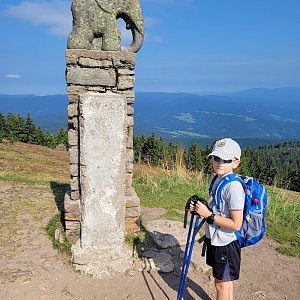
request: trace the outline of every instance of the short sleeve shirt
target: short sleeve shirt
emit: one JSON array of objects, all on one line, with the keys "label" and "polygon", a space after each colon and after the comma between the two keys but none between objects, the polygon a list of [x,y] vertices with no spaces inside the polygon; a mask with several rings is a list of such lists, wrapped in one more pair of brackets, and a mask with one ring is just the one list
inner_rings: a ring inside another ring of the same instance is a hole
[{"label": "short sleeve shirt", "polygon": [[[225,185],[221,193],[221,206],[219,211],[216,205],[215,199],[212,196],[209,201],[209,205],[215,215],[221,215],[219,216],[230,218],[230,210],[243,210],[244,206],[245,197],[245,193],[243,187],[241,183],[237,181],[233,181]],[[235,231],[227,228],[223,228],[215,224],[210,224],[206,223],[205,232],[207,237],[211,239],[211,244],[215,246],[224,246],[230,243],[236,239]],[[221,179],[217,178],[212,188],[213,194],[217,187],[220,180]]]}]

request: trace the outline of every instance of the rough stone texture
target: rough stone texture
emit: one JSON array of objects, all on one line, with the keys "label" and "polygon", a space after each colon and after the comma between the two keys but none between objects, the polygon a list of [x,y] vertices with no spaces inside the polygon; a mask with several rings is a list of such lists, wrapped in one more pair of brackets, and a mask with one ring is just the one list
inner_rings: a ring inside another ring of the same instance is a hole
[{"label": "rough stone texture", "polygon": [[[155,248],[147,250],[143,253],[143,258],[142,262],[138,260],[138,261],[134,263],[134,267],[141,270],[144,266],[147,270],[154,269],[158,269],[162,272],[172,272],[176,264],[178,268],[182,266],[188,230],[183,228],[183,224],[181,222],[168,220],[154,220],[146,222],[145,228],[153,238],[155,243],[158,245],[159,249]],[[196,271],[207,272],[210,268],[205,261],[205,257],[202,257],[202,245],[197,242],[200,237],[199,235],[195,241],[191,259],[191,265]],[[145,263],[145,258],[149,259],[152,258],[154,266],[148,263]]]},{"label": "rough stone texture", "polygon": [[125,149],[126,102],[125,98],[120,95],[106,94],[98,94],[89,92],[81,96],[80,101],[80,110],[81,114],[80,123],[80,149],[81,199],[83,214],[82,223],[81,246],[85,248],[95,244],[100,249],[112,249],[123,245],[124,237],[124,199],[125,163],[126,147]]},{"label": "rough stone texture", "polygon": [[67,81],[72,84],[75,84],[87,86],[103,86],[114,87],[116,84],[116,74],[113,69],[105,70],[107,69],[93,68],[70,68],[67,73]]},{"label": "rough stone texture", "polygon": [[[72,4],[73,24],[73,28],[68,40],[68,49],[93,49],[111,51],[120,51],[121,49],[128,52],[137,52],[142,45],[144,37],[144,23],[140,1],[138,0],[100,1],[98,0],[73,0]],[[120,30],[116,21],[119,16],[125,21],[128,28],[131,28],[133,39],[131,46],[121,47],[120,44],[121,39]]]},{"label": "rough stone texture", "polygon": [[178,245],[185,245],[186,241],[187,232],[188,232],[187,228],[183,228],[182,223],[178,221],[162,220],[155,220],[147,223],[146,228],[156,243],[162,248],[167,248]]},{"label": "rough stone texture", "polygon": [[[73,253],[74,265],[88,252],[89,260],[86,265],[78,264],[76,268],[88,273],[99,276],[106,273],[105,259],[96,258],[100,245],[106,245],[106,251],[118,253],[124,253],[124,234],[139,232],[140,228],[140,202],[132,186],[133,158],[133,115],[134,111],[132,107],[135,97],[133,90],[135,59],[135,53],[71,49],[67,49],[66,54],[67,69],[66,74],[68,99],[69,97],[68,118],[69,152],[70,162],[70,189],[65,198],[65,218],[66,236],[74,242],[78,241],[73,246]],[[117,151],[121,151],[123,155],[120,164],[116,167]],[[120,259],[127,268],[127,256]],[[114,126],[122,127],[121,136]],[[113,147],[122,140],[122,144],[118,149]],[[122,90],[117,86],[123,81]],[[88,134],[90,140],[85,140]],[[109,268],[115,269],[112,264]],[[119,122],[123,122],[121,126]],[[123,184],[119,183],[123,180]]]},{"label": "rough stone texture", "polygon": [[88,248],[84,248],[80,247],[80,240],[78,240],[72,248],[73,258],[73,263],[76,269],[88,274],[98,277],[105,277],[103,276],[111,277],[118,273],[123,273],[132,268],[132,264],[131,251],[125,247],[120,247],[113,249],[109,249],[109,251],[101,249],[97,249],[92,247]]}]

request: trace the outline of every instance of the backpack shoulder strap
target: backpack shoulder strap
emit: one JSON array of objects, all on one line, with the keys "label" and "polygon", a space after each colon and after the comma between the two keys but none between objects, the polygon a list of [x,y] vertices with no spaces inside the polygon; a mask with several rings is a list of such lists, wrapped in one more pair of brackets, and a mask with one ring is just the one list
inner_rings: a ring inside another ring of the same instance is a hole
[{"label": "backpack shoulder strap", "polygon": [[215,199],[216,203],[218,209],[220,209],[221,199],[221,193],[224,187],[229,183],[234,181],[238,181],[243,185],[241,186],[245,187],[245,183],[241,177],[239,175],[235,174],[230,174],[228,175],[223,177],[221,181],[219,183],[216,189],[215,195]]},{"label": "backpack shoulder strap", "polygon": [[212,190],[212,188],[217,178],[217,175],[215,175],[211,181],[210,185],[209,186],[209,195],[212,196],[211,194]]}]

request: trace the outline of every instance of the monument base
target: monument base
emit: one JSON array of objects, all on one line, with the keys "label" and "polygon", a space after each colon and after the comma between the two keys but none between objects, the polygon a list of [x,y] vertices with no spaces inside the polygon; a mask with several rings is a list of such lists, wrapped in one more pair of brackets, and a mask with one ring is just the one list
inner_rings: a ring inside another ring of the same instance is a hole
[{"label": "monument base", "polygon": [[75,269],[87,274],[91,275],[95,277],[111,277],[119,273],[123,273],[131,269],[133,264],[132,250],[126,247],[126,244],[122,247],[110,249],[81,248],[79,239],[72,247],[72,259],[73,265]]}]

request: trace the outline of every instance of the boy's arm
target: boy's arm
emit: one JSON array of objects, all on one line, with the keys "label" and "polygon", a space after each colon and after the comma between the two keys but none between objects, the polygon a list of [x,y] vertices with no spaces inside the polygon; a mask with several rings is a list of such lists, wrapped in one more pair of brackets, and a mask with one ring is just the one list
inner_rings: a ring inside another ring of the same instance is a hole
[{"label": "boy's arm", "polygon": [[[230,218],[223,217],[219,215],[215,215],[214,220],[214,224],[215,224],[221,227],[233,230],[238,230],[240,229],[242,225],[243,215],[243,210],[230,210]],[[205,205],[200,202],[197,202],[195,211],[203,218],[208,218],[212,213]]]},{"label": "boy's arm", "polygon": [[243,210],[230,210],[230,218],[223,217],[216,215],[214,219],[214,224],[218,225],[221,227],[233,230],[238,230],[241,228],[243,219]]}]

